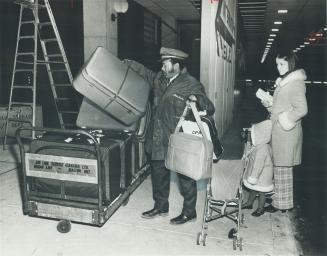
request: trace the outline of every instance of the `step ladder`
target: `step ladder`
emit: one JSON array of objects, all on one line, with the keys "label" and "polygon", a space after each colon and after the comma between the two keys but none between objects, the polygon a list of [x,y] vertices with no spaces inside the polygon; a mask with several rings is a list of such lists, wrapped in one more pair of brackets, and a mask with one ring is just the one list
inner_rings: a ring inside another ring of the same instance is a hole
[{"label": "step ladder", "polygon": [[[20,5],[20,14],[18,28],[16,47],[9,102],[7,112],[4,139],[4,147],[7,143],[8,128],[10,122],[20,123],[20,126],[25,125],[35,126],[36,122],[36,118],[35,114],[38,79],[37,79],[41,69],[45,69],[50,83],[51,92],[54,100],[55,110],[59,120],[60,127],[67,129],[76,128],[76,120],[78,112],[78,107],[76,99],[77,95],[71,84],[73,79],[69,65],[53,14],[48,0],[16,0],[15,3]],[[31,108],[32,116],[32,120],[21,120],[18,115],[11,119],[10,111],[17,106],[19,107],[23,106]],[[35,134],[31,133],[32,138],[35,138]],[[41,50],[37,51],[40,45]]]}]

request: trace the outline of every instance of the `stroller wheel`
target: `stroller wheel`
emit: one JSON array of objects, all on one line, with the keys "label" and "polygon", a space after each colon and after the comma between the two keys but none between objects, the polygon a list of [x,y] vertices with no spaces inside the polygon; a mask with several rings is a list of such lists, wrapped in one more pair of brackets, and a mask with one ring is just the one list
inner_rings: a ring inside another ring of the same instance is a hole
[{"label": "stroller wheel", "polygon": [[233,239],[233,250],[236,250],[237,246],[237,239],[235,236]]},{"label": "stroller wheel", "polygon": [[228,238],[231,239],[235,238],[237,233],[237,230],[234,228],[233,228],[229,231],[228,236]]},{"label": "stroller wheel", "polygon": [[206,243],[207,234],[203,234],[202,236],[202,232],[199,232],[197,236],[197,245],[200,245],[202,242],[203,247],[204,245],[205,247]]},{"label": "stroller wheel", "polygon": [[202,243],[204,247],[205,245],[206,247],[206,244],[207,234],[204,234]]},{"label": "stroller wheel", "polygon": [[240,251],[242,251],[243,247],[243,238],[239,238],[239,246],[238,244]]},{"label": "stroller wheel", "polygon": [[69,220],[63,220],[59,221],[59,222],[57,226],[57,230],[61,233],[68,233],[71,229],[71,224]]},{"label": "stroller wheel", "polygon": [[202,234],[200,231],[197,235],[197,245],[200,245],[200,243],[202,239]]}]

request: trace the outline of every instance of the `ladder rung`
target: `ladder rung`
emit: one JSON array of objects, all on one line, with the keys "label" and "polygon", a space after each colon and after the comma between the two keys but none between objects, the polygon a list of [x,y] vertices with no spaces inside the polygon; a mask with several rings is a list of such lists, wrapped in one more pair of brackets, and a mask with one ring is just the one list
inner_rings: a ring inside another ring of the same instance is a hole
[{"label": "ladder rung", "polygon": [[52,73],[57,72],[67,72],[67,70],[65,69],[51,69],[50,72],[54,72]]},{"label": "ladder rung", "polygon": [[70,84],[52,84],[52,86],[59,87],[72,87],[72,85]]},{"label": "ladder rung", "polygon": [[17,56],[29,55],[33,55],[34,57],[34,52],[20,52],[22,53],[17,53]]},{"label": "ladder rung", "polygon": [[64,110],[66,111],[61,110],[58,112],[65,114],[78,114],[78,112],[76,111],[72,111]]},{"label": "ladder rung", "polygon": [[34,62],[30,62],[17,60],[16,62],[22,64],[30,65],[34,64]]},{"label": "ladder rung", "polygon": [[12,118],[8,118],[8,121],[17,122],[27,123],[31,123],[31,121],[27,120],[16,119]]},{"label": "ladder rung", "polygon": [[62,57],[62,55],[60,54],[47,54],[49,55],[45,55],[45,57],[51,57],[49,58],[54,57]]},{"label": "ladder rung", "polygon": [[52,25],[52,23],[50,22],[41,22],[38,24],[40,27]]},{"label": "ladder rung", "polygon": [[64,64],[67,62],[61,61],[50,61],[38,60],[38,63],[36,64]]},{"label": "ladder rung", "polygon": [[12,101],[11,103],[11,107],[13,105],[17,105],[28,106],[32,107],[32,102],[18,102]]},{"label": "ladder rung", "polygon": [[34,36],[20,36],[19,39],[34,39]]},{"label": "ladder rung", "polygon": [[35,23],[34,19],[33,21],[25,21],[21,22],[21,25],[30,24],[34,24]]},{"label": "ladder rung", "polygon": [[13,88],[16,89],[29,89],[33,90],[33,86],[19,85],[13,85]]},{"label": "ladder rung", "polygon": [[32,72],[35,70],[31,69],[16,69],[15,72]]},{"label": "ladder rung", "polygon": [[57,101],[62,101],[71,100],[71,98],[67,98],[59,97],[61,98],[56,98]]},{"label": "ladder rung", "polygon": [[55,42],[59,41],[55,38],[50,38],[46,39],[42,39],[41,41],[46,43],[49,42]]}]

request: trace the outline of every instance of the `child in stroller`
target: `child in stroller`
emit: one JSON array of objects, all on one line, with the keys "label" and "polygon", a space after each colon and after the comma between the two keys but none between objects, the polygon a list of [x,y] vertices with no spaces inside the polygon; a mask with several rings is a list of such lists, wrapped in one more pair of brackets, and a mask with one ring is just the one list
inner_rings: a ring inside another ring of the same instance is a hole
[{"label": "child in stroller", "polygon": [[250,190],[249,196],[246,202],[242,206],[243,209],[253,209],[253,203],[257,195],[259,196],[258,203],[258,207],[251,215],[255,217],[258,217],[264,214],[265,195],[273,190],[273,185],[272,181],[273,175],[272,150],[269,144],[271,137],[271,133],[272,125],[270,120],[265,120],[265,121],[252,125],[250,130],[251,140],[251,146],[244,157],[245,157],[245,166],[246,166],[243,178],[243,182],[244,186]]}]

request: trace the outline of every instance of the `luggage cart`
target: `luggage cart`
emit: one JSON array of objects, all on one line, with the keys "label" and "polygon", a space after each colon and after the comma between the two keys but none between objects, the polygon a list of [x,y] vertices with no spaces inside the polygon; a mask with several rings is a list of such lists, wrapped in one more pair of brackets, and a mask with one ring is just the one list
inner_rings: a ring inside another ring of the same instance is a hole
[{"label": "luggage cart", "polygon": [[247,137],[245,138],[244,153],[243,158],[235,160],[219,160],[219,162],[213,165],[213,173],[207,184],[204,211],[201,231],[197,235],[197,245],[206,245],[206,241],[208,229],[208,223],[214,220],[226,217],[234,222],[237,225],[229,231],[228,238],[233,239],[233,248],[235,251],[238,247],[241,251],[243,248],[243,239],[240,235],[240,230],[241,226],[244,222],[244,215],[242,211],[243,192],[242,185],[242,179],[246,164],[246,160],[244,158],[249,147]]},{"label": "luggage cart", "polygon": [[[16,135],[20,150],[22,171],[21,176],[21,187],[23,203],[23,211],[24,215],[60,220],[57,229],[60,232],[65,233],[70,231],[72,222],[82,223],[101,227],[120,206],[128,201],[129,197],[132,193],[148,175],[149,165],[147,162],[141,167],[133,172],[133,176],[131,182],[125,187],[120,186],[125,183],[126,174],[121,172],[122,165],[117,161],[117,166],[112,167],[118,154],[122,152],[115,140],[110,140],[105,152],[96,136],[83,130],[69,130],[46,128],[22,127],[17,130]],[[41,140],[43,136],[47,134],[62,135],[69,136],[65,143],[58,144],[57,141],[43,147],[44,151],[36,152],[31,152],[31,148],[26,152],[21,136],[22,130],[31,130],[42,134],[32,141],[31,146],[37,140]],[[77,137],[80,141],[83,137],[87,145],[73,143],[71,145],[69,139]],[[102,153],[109,152],[110,155],[111,150],[117,153],[111,157],[104,158]],[[69,151],[71,155],[61,155],[63,149]],[[86,156],[81,158],[76,152],[81,154]],[[131,161],[136,160],[132,153]],[[104,167],[109,168],[110,165],[111,170],[104,170]],[[43,152],[57,152],[55,154]],[[107,159],[107,164],[104,163],[104,159]],[[117,174],[110,174],[111,171]]]}]

